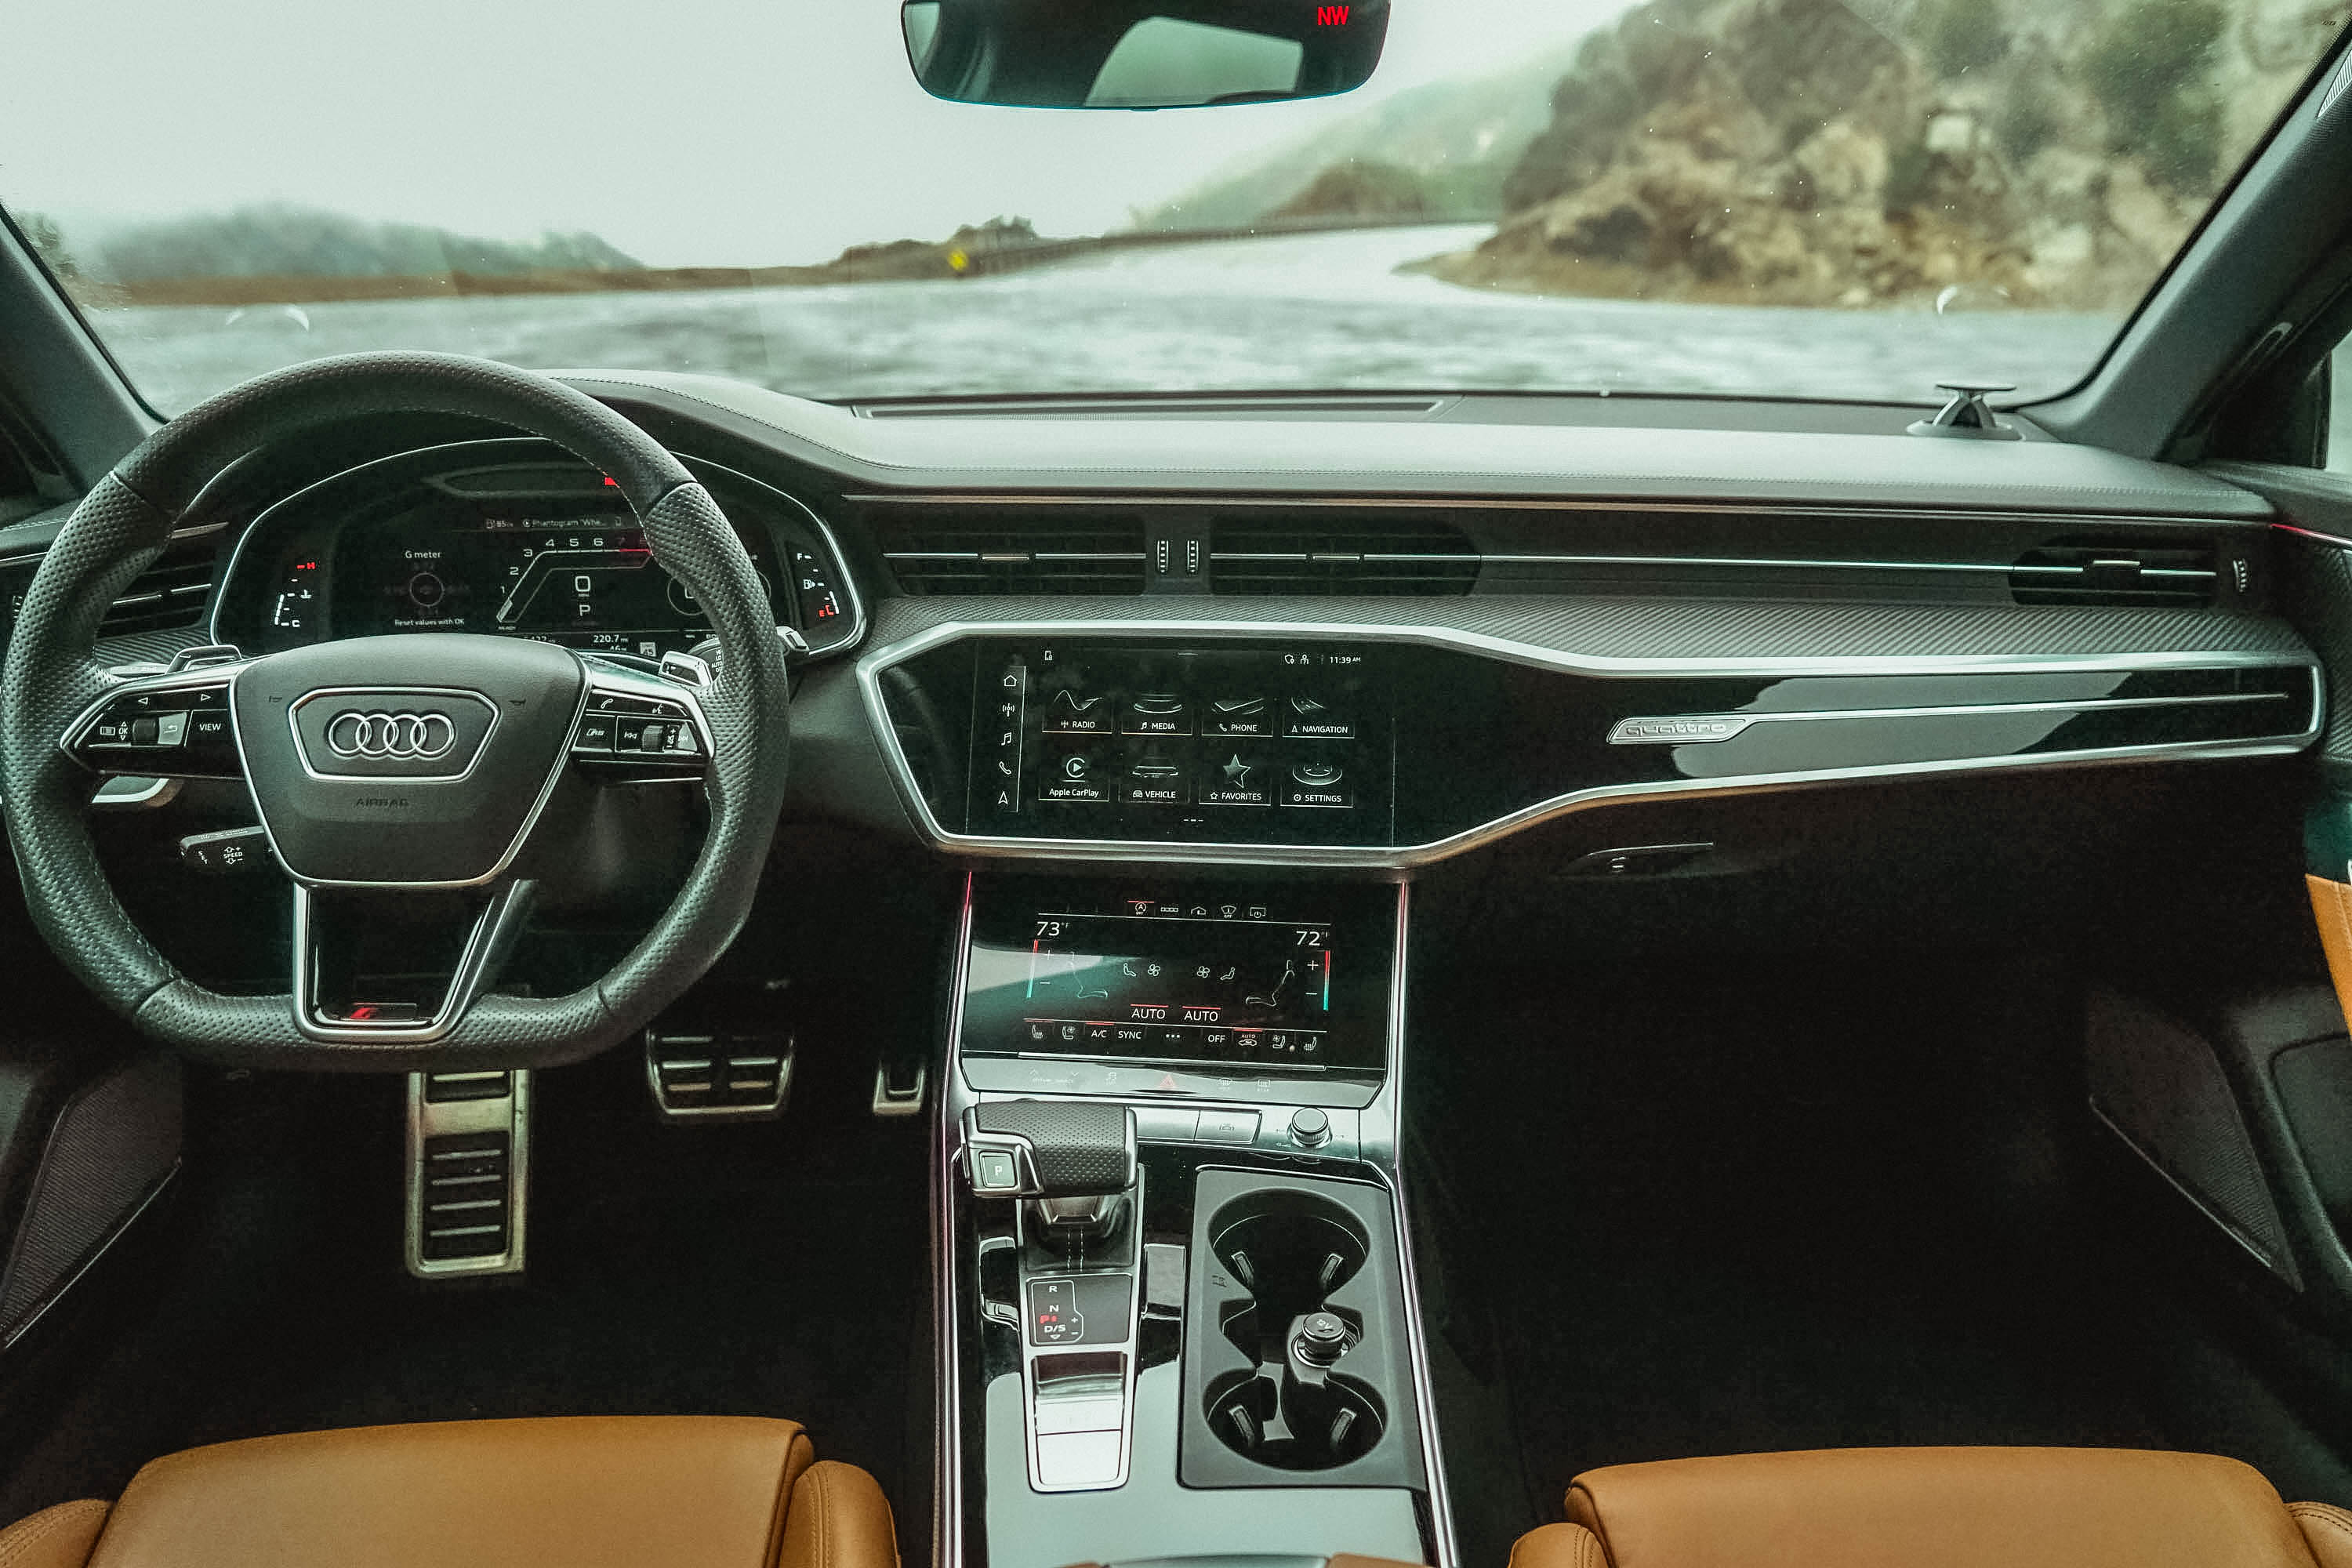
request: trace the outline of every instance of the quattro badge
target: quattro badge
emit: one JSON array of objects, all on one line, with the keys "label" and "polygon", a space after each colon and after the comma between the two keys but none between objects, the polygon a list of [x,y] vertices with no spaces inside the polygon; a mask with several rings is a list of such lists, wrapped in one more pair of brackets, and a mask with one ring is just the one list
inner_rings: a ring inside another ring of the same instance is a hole
[{"label": "quattro badge", "polygon": [[1703,717],[1656,717],[1629,718],[1619,721],[1607,735],[1608,743],[1615,745],[1709,743],[1727,741],[1739,734],[1755,721],[1748,717],[1706,716]]}]

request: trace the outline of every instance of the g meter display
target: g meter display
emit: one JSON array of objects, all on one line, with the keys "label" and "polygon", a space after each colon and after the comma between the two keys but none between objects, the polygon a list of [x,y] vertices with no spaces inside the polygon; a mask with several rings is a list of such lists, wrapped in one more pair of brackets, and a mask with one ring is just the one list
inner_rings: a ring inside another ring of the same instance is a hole
[{"label": "g meter display", "polygon": [[975,916],[966,986],[962,1044],[966,1054],[1059,1057],[1246,1068],[1253,1071],[1378,1071],[1382,1064],[1391,937],[1378,921],[1229,891],[1213,895],[1044,898]]}]

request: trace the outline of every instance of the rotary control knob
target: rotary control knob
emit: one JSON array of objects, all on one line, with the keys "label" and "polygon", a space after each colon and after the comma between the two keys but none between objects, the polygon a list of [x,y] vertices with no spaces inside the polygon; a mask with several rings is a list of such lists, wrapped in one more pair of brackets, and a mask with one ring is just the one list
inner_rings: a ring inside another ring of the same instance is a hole
[{"label": "rotary control knob", "polygon": [[1302,1107],[1295,1111],[1290,1119],[1288,1131],[1291,1141],[1301,1148],[1318,1148],[1329,1141],[1331,1134],[1329,1119],[1324,1110],[1312,1107]]}]

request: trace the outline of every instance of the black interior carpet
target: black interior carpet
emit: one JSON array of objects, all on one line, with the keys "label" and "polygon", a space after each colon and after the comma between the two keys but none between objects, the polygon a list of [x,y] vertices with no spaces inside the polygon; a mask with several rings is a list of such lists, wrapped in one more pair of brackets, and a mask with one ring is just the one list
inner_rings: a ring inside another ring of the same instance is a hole
[{"label": "black interior carpet", "polygon": [[655,1122],[635,1053],[627,1051],[537,1077],[527,1281],[518,1287],[424,1288],[407,1279],[399,1264],[401,1080],[388,1078],[214,1080],[200,1091],[175,1238],[148,1300],[126,1304],[121,1330],[8,1475],[2,1510],[10,1518],[69,1497],[112,1496],[146,1458],[195,1443],[370,1423],[546,1415],[740,1414],[785,1416],[807,1425],[821,1454],[867,1467],[903,1510],[928,1454],[916,1451],[910,1411],[928,1411],[926,1201],[921,1121],[877,1122],[867,1110],[872,1060],[829,1060],[804,1049],[787,1117],[780,1123],[690,1130]]},{"label": "black interior carpet", "polygon": [[1984,972],[1909,970],[1900,986],[1860,984],[1843,962],[1524,977],[1463,1001],[1479,1053],[1426,1051],[1415,1061],[1413,1143],[1426,1170],[1448,1298],[1443,1315],[1480,1375],[1440,1412],[1465,1454],[1510,1452],[1515,1486],[1451,1463],[1469,1559],[1496,1561],[1519,1529],[1559,1516],[1570,1478],[1599,1465],[1751,1450],[1900,1444],[2167,1444],[2147,1404],[2131,1311],[2069,1184],[2072,1155],[2057,1130],[2082,1114],[2056,1036],[2067,1026],[2066,996],[1989,983]]}]

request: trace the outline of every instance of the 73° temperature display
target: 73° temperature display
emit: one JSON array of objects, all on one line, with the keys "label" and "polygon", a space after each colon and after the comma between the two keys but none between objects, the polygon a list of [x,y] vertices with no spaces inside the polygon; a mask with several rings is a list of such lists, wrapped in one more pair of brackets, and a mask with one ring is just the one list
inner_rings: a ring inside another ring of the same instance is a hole
[{"label": "73\u00b0 temperature display", "polygon": [[[1023,928],[975,934],[967,986],[964,1041],[967,1051],[1160,1061],[1243,1063],[1271,1069],[1321,1069],[1348,1063],[1362,1040],[1361,988],[1350,985],[1349,944],[1329,920],[1276,919],[1261,904],[1135,899],[1118,913],[1042,909],[1031,910]],[[1383,972],[1386,964],[1367,952],[1356,959]]]}]

